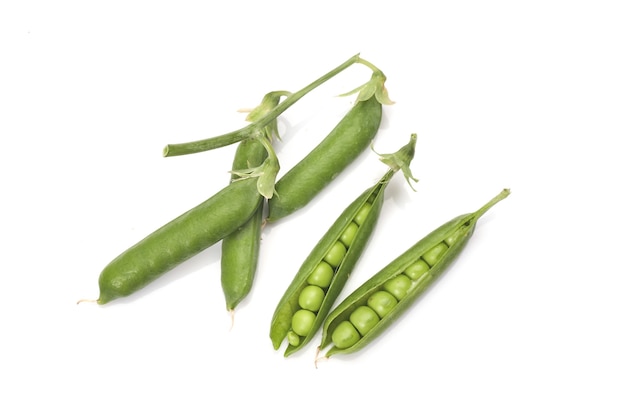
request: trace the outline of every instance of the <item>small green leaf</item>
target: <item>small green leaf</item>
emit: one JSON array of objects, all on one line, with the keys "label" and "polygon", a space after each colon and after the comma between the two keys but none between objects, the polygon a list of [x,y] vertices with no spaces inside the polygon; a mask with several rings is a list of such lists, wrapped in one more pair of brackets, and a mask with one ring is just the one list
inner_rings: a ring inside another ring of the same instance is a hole
[{"label": "small green leaf", "polygon": [[272,91],[264,96],[261,103],[256,107],[252,109],[248,110],[240,110],[240,111],[249,113],[246,118],[246,121],[252,122],[256,122],[267,114],[279,104],[280,98],[284,96],[288,96],[290,93],[286,91]]},{"label": "small green leaf", "polygon": [[395,103],[388,97],[388,92],[384,84],[386,80],[385,75],[380,71],[374,71],[369,81],[362,85],[346,93],[340,95],[340,97],[351,96],[349,95],[358,94],[356,102],[369,100],[374,95],[379,103],[386,105],[390,105]]},{"label": "small green leaf", "polygon": [[267,151],[268,155],[262,164],[256,167],[250,167],[247,169],[230,171],[230,173],[239,176],[237,180],[249,178],[257,178],[257,186],[258,192],[266,198],[271,199],[275,193],[275,184],[277,175],[280,169],[280,165],[277,157],[268,139],[265,135],[265,132],[258,131],[256,135],[258,140],[262,142]]},{"label": "small green leaf", "polygon": [[[241,112],[249,112],[245,120],[254,123],[260,120],[277,107],[280,102],[281,97],[287,97],[292,93],[282,90],[280,91],[273,91],[265,95],[261,102],[257,107],[248,110],[242,109]],[[265,128],[265,134],[271,142],[275,136],[278,140],[280,137],[278,131],[277,119],[273,119]]]},{"label": "small green leaf", "polygon": [[417,134],[411,134],[410,141],[396,152],[391,154],[380,154],[374,150],[373,145],[370,148],[379,156],[380,160],[395,171],[401,170],[410,187],[415,191],[410,180],[411,180],[417,183],[419,181],[413,175],[410,169],[410,165],[415,153],[415,146],[417,138]]}]

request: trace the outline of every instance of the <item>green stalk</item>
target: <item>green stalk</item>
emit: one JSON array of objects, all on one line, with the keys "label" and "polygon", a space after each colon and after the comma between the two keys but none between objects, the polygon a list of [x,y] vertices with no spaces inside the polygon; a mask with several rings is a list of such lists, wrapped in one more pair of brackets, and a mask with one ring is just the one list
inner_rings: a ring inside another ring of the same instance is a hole
[{"label": "green stalk", "polygon": [[230,145],[255,135],[257,131],[264,128],[286,110],[308,93],[355,63],[361,63],[372,69],[376,67],[364,60],[357,54],[352,57],[337,67],[300,90],[288,96],[272,110],[268,112],[265,116],[245,127],[229,133],[206,139],[184,143],[176,144],[169,144],[165,146],[163,153],[164,157],[183,155],[207,151],[218,148]]},{"label": "green stalk", "polygon": [[487,203],[474,213],[474,218],[477,220],[492,207],[497,203],[502,200],[506,198],[510,193],[510,189],[503,189],[498,195],[493,198]]}]

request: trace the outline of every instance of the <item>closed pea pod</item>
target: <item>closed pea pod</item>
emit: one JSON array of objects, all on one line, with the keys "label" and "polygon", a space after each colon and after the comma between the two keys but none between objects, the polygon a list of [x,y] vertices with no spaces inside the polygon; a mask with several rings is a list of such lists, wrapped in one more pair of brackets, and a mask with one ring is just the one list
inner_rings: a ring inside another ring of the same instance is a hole
[{"label": "closed pea pod", "polygon": [[[270,335],[274,348],[278,350],[283,341],[287,338],[288,344],[284,354],[288,356],[305,346],[319,328],[363,251],[374,229],[384,202],[384,192],[395,172],[401,169],[408,180],[413,179],[408,166],[413,157],[416,139],[416,135],[412,135],[409,143],[393,154],[381,155],[381,160],[391,167],[378,183],[366,190],[345,209],[319,241],[305,260],[279,302],[272,318]],[[314,311],[307,309],[306,303],[301,303],[301,295],[312,293],[319,297],[322,291],[323,295],[321,302],[317,299],[310,303],[315,306]],[[359,227],[349,233],[350,237],[346,239],[346,231],[353,228],[357,216],[361,217]],[[311,287],[316,285],[317,289],[312,291]]]},{"label": "closed pea pod", "polygon": [[[476,212],[459,216],[447,222],[427,235],[360,286],[343,300],[328,316],[324,323],[322,338],[319,350],[329,348],[325,354],[326,358],[338,353],[349,353],[357,351],[368,345],[396,319],[441,275],[460,254],[475,230],[478,219],[496,203],[507,197],[511,192],[505,189]],[[353,332],[354,323],[352,315],[364,306],[368,306],[377,313],[380,320],[362,334]],[[395,298],[390,303],[390,297]]]},{"label": "closed pea pod", "polygon": [[[257,269],[263,220],[264,204],[265,200],[261,199],[257,209],[251,218],[234,232],[225,237],[222,242],[221,253],[221,283],[226,303],[227,310],[233,312],[236,306],[250,293]],[[254,139],[247,139],[239,143],[236,150],[232,168],[231,182],[237,181],[241,178],[238,173],[261,165],[267,157],[267,150],[261,141]],[[281,97],[290,95],[285,91],[275,91],[265,95],[260,105],[251,110],[246,120],[253,122],[262,117],[277,106]],[[265,128],[265,136],[269,140],[278,135],[276,120]]]},{"label": "closed pea pod", "polygon": [[233,232],[250,218],[257,209],[262,197],[257,191],[256,179],[247,179],[230,184],[202,203],[164,225],[119,255],[104,268],[99,277],[100,296],[96,301],[100,304],[105,304],[117,298],[127,296],[139,290],[184,261],[216,243]]},{"label": "closed pea pod", "polygon": [[[249,290],[249,285],[255,269],[258,244],[250,243],[259,232],[251,228],[240,229],[245,225],[260,228],[264,194],[271,197],[275,180],[279,167],[276,157],[271,151],[269,141],[276,130],[276,120],[252,132],[250,137],[240,144],[233,167],[249,168],[244,174],[234,170],[230,184],[210,198],[160,228],[121,254],[105,267],[99,278],[100,296],[96,302],[104,304],[116,298],[126,296],[142,288],[179,264],[228,236],[233,236],[226,248],[234,246],[234,250],[227,249],[227,260],[227,266],[231,265],[230,261],[239,262],[231,257],[248,257],[243,282],[228,281],[225,290],[228,304],[237,303]],[[252,117],[260,117],[276,106],[281,97],[290,93],[280,91],[267,94],[260,105],[250,113]]]},{"label": "closed pea pod", "polygon": [[[256,271],[260,249],[260,242],[263,219],[264,199],[260,199],[256,210],[249,220],[235,231],[227,236],[222,240],[221,255],[221,283],[225,299],[227,310],[232,311],[249,293],[252,287]],[[239,143],[232,169],[243,169],[245,164],[260,165],[266,154],[265,147],[258,141],[251,139]]]},{"label": "closed pea pod", "polygon": [[303,159],[280,178],[276,184],[276,190],[277,196],[268,202],[269,211],[268,216],[268,221],[273,222],[289,215],[306,205],[316,196],[365,150],[374,138],[379,128],[382,116],[382,104],[391,104],[384,86],[385,76],[379,71],[374,71],[372,78],[369,82],[355,91],[360,91],[356,103],[329,134]]}]

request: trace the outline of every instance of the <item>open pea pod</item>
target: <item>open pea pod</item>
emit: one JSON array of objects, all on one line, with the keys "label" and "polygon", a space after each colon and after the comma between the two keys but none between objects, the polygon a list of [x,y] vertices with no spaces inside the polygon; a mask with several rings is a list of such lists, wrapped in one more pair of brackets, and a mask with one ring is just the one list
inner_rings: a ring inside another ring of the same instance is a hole
[{"label": "open pea pod", "polygon": [[351,353],[364,348],[394,322],[450,265],[459,255],[473,234],[478,220],[487,210],[510,194],[509,189],[505,189],[477,211],[456,217],[434,230],[382,269],[343,300],[328,316],[323,326],[322,339],[318,352],[330,346],[325,354],[327,358],[338,353]]},{"label": "open pea pod", "polygon": [[408,167],[414,155],[416,135],[412,135],[409,143],[393,154],[385,154],[380,157],[390,168],[376,184],[365,191],[346,208],[318,242],[303,263],[279,302],[271,321],[270,336],[275,350],[279,349],[285,339],[289,342],[284,354],[288,356],[305,346],[321,326],[325,317],[344,286],[350,274],[361,255],[375,227],[383,205],[385,189],[396,172],[402,170],[406,178],[415,180],[411,175]]}]

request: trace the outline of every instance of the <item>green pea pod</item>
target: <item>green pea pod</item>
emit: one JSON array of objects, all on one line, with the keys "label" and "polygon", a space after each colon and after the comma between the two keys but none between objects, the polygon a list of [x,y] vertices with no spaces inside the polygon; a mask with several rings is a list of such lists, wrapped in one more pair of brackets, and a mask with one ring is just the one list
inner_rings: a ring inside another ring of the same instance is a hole
[{"label": "green pea pod", "polygon": [[249,219],[258,208],[262,197],[257,190],[257,178],[251,178],[233,182],[205,201],[161,227],[121,254],[108,264],[101,273],[99,279],[100,295],[96,303],[104,304],[121,297],[127,296],[146,286],[171,269],[232,233]]},{"label": "green pea pod", "polygon": [[447,222],[430,233],[390,263],[343,300],[328,316],[324,323],[321,343],[317,351],[330,347],[324,356],[328,358],[335,354],[356,352],[369,344],[387,328],[443,273],[460,254],[475,230],[477,221],[487,210],[510,194],[509,189],[505,189],[476,212],[459,216]]},{"label": "green pea pod", "polygon": [[[221,266],[221,282],[227,309],[232,312],[237,305],[248,295],[251,290],[255,276],[258,263],[265,200],[262,198],[254,215],[243,225],[234,232],[223,239],[222,243]],[[254,138],[250,138],[239,143],[232,166],[231,182],[240,180],[242,173],[250,173],[261,167],[262,171],[268,157],[267,143]],[[277,107],[282,97],[291,95],[286,91],[274,91],[265,95],[260,105],[251,110],[245,120],[255,123]],[[278,121],[274,120],[264,128],[266,141],[270,141],[275,137],[279,137],[277,125]],[[261,194],[269,194],[262,187],[258,187]],[[273,194],[274,180],[270,179],[270,186]],[[263,177],[261,173],[259,180]]]},{"label": "green pea pod", "polygon": [[[375,136],[379,128],[382,116],[382,105],[380,100],[386,100],[384,104],[389,104],[384,87],[384,75],[379,71],[375,71],[370,82],[361,87],[360,91],[366,90],[371,93],[364,96],[360,94],[357,102],[328,135],[306,156],[297,164],[280,178],[276,184],[276,197],[268,201],[269,212],[267,222],[274,222],[293,213],[306,205],[316,196],[366,149]],[[374,94],[378,91],[384,91],[384,94]]]},{"label": "green pea pod", "polygon": [[[414,155],[416,135],[412,135],[410,142],[394,154],[381,156],[381,160],[391,167],[377,184],[367,189],[345,209],[315,246],[300,268],[278,304],[271,322],[270,335],[274,348],[278,349],[286,337],[288,342],[284,355],[288,356],[305,346],[320,327],[325,317],[344,286],[355,265],[360,257],[375,227],[383,205],[385,190],[394,174],[401,168],[405,174],[411,171],[407,168]],[[409,175],[407,179],[415,179]]]},{"label": "green pea pod", "polygon": [[[260,242],[265,199],[261,199],[255,212],[251,218],[234,232],[222,239],[221,256],[221,282],[227,309],[231,311],[248,295],[251,290],[256,272],[260,248]],[[233,164],[233,170],[240,170],[261,165],[267,154],[264,146],[260,141],[252,139],[239,142]],[[234,181],[239,178],[237,174],[233,174],[230,181]]]}]

